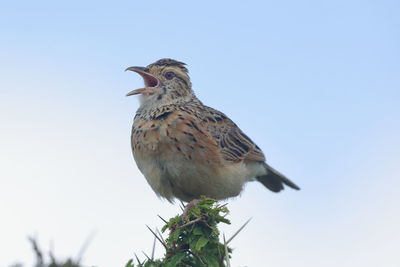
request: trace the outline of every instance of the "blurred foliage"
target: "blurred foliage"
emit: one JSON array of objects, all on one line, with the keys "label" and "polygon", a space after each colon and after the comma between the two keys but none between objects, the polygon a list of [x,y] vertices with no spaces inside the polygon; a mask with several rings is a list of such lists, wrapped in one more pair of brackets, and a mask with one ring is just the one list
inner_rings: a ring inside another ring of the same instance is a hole
[{"label": "blurred foliage", "polygon": [[[126,263],[125,267],[175,267],[191,266],[230,267],[230,261],[232,250],[227,244],[244,228],[249,221],[244,224],[227,242],[224,235],[222,243],[220,240],[220,232],[217,226],[221,223],[230,224],[230,221],[225,217],[229,212],[225,204],[218,204],[216,200],[204,197],[199,200],[194,201],[190,203],[184,208],[182,206],[183,213],[174,217],[167,221],[160,217],[165,223],[161,230],[163,233],[168,232],[168,236],[165,240],[158,230],[154,231],[148,227],[155,238],[153,246],[153,250],[150,257],[144,253],[147,258],[141,262],[135,253],[137,265],[132,258]],[[42,251],[39,247],[35,238],[29,238],[36,257],[36,263],[33,267],[83,267],[80,263],[80,256],[76,261],[70,258],[64,261],[56,260],[52,252],[48,252],[48,257],[44,257]],[[164,257],[160,259],[154,259],[155,243],[157,239],[165,249]],[[23,267],[23,264],[15,263],[12,267]],[[82,249],[80,255],[82,255],[87,243]]]},{"label": "blurred foliage", "polygon": [[[57,261],[51,251],[49,252],[49,256],[50,262],[46,262],[42,250],[40,249],[36,239],[30,237],[29,240],[31,242],[36,258],[36,263],[33,267],[83,267],[79,264],[80,260],[80,259],[76,260],[70,259],[68,259],[64,261]],[[21,264],[16,264],[12,266],[9,267],[23,267],[23,265]]]}]

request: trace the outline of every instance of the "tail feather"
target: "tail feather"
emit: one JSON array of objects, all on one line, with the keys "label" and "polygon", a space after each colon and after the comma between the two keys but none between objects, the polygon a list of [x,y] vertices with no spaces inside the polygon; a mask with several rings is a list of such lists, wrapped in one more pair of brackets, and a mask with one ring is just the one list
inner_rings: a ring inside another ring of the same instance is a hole
[{"label": "tail feather", "polygon": [[267,164],[265,162],[265,167],[267,171],[266,175],[256,177],[256,179],[260,182],[270,190],[274,192],[278,192],[284,189],[283,183],[284,184],[294,189],[299,190],[300,190],[300,188],[282,174]]}]

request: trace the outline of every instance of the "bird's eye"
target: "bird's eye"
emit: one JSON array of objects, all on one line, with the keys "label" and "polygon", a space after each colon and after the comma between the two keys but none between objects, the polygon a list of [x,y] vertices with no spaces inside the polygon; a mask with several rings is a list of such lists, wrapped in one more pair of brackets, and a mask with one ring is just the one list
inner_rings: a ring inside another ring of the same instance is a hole
[{"label": "bird's eye", "polygon": [[165,76],[166,79],[170,80],[175,76],[174,72],[166,72],[164,76]]}]

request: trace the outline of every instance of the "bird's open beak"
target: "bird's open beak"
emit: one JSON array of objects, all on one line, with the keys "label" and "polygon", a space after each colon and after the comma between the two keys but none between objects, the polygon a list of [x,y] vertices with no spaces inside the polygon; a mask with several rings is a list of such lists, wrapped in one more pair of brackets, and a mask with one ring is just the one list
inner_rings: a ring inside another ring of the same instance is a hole
[{"label": "bird's open beak", "polygon": [[154,94],[156,89],[159,85],[160,83],[158,79],[148,72],[148,68],[134,66],[136,67],[130,67],[125,70],[133,71],[141,75],[144,81],[145,87],[143,88],[136,89],[128,93],[126,96],[137,95],[137,94],[150,95]]}]

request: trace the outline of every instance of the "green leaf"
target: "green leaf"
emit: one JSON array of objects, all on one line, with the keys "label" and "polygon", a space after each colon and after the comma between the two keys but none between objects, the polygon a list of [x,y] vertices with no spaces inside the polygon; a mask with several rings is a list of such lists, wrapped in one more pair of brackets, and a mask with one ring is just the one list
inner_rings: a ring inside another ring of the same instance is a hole
[{"label": "green leaf", "polygon": [[192,207],[189,211],[189,214],[195,216],[195,217],[199,217],[201,215],[201,211],[199,207],[198,206],[194,206],[196,207]]},{"label": "green leaf", "polygon": [[218,259],[213,258],[213,260],[214,261],[210,262],[210,266],[215,267],[219,267],[220,266],[217,260]]},{"label": "green leaf", "polygon": [[203,235],[203,231],[201,227],[197,226],[194,228],[192,233],[195,235]]},{"label": "green leaf", "polygon": [[196,251],[200,251],[208,242],[209,241],[206,237],[202,236],[201,236],[196,243],[195,248]]},{"label": "green leaf", "polygon": [[125,267],[134,267],[133,260],[134,259],[131,259],[126,263]]},{"label": "green leaf", "polygon": [[215,267],[219,267],[219,265],[218,261],[216,257],[212,255],[206,255],[207,266]]},{"label": "green leaf", "polygon": [[169,261],[169,262],[166,263],[165,267],[176,267],[181,261],[185,256],[185,254],[186,253],[183,252],[179,253],[173,256]]},{"label": "green leaf", "polygon": [[169,240],[173,242],[176,242],[178,239],[181,233],[182,232],[178,229],[174,230],[174,231],[170,233],[170,236]]}]

